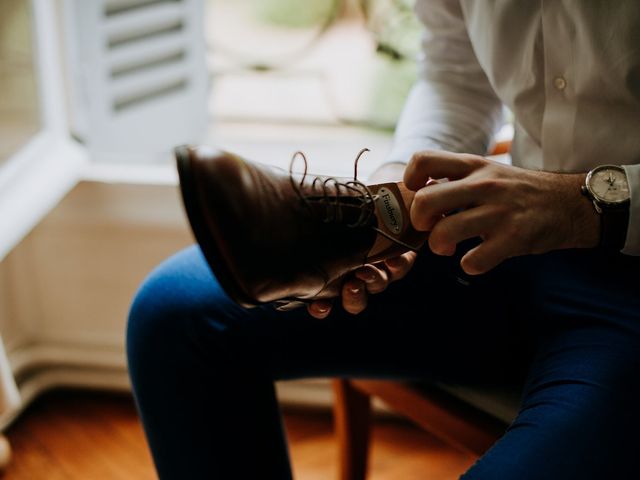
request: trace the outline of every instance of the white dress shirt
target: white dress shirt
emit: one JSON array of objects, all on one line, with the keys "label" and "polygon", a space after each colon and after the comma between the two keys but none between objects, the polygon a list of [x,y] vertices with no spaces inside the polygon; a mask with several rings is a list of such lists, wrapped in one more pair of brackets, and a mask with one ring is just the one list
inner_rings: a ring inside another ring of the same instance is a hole
[{"label": "white dress shirt", "polygon": [[513,165],[531,169],[561,172],[585,172],[601,164],[624,165],[630,185],[631,211],[627,237],[623,253],[640,256],[640,0],[417,0],[415,10],[425,27],[419,80],[410,95],[399,122],[390,161],[407,162],[414,152],[426,149],[441,149],[485,155],[488,151],[494,134],[502,119],[502,104],[506,105],[515,116],[515,135],[511,153]]}]

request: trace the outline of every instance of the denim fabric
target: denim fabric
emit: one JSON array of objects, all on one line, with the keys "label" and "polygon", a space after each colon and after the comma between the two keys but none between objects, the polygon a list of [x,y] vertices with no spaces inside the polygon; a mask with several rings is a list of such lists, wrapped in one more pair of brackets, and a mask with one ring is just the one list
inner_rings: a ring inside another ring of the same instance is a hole
[{"label": "denim fabric", "polygon": [[224,294],[197,247],[192,247],[163,262],[145,281],[134,300],[129,319],[127,348],[134,393],[158,472],[162,479],[291,479],[287,447],[273,384],[277,380],[329,376],[455,382],[481,386],[521,382],[525,385],[520,413],[504,435],[463,477],[467,479],[571,479],[636,478],[637,433],[640,421],[640,303],[638,277],[640,258],[590,251],[566,251],[509,260],[486,275],[460,283],[455,267],[457,259],[422,254],[409,275],[380,294],[371,297],[368,310],[354,317],[337,306],[327,320],[314,320],[304,309],[280,313],[270,305],[249,309],[241,308]]}]

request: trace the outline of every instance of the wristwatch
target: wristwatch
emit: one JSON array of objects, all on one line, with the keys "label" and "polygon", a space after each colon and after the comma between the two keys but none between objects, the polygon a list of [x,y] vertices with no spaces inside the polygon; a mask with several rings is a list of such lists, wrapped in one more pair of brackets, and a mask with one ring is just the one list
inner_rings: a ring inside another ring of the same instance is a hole
[{"label": "wristwatch", "polygon": [[588,172],[582,192],[586,196],[591,200],[596,211],[601,216],[601,225],[600,246],[611,249],[621,250],[625,244],[629,220],[630,200],[630,190],[625,170],[621,166],[609,165],[601,165]]}]

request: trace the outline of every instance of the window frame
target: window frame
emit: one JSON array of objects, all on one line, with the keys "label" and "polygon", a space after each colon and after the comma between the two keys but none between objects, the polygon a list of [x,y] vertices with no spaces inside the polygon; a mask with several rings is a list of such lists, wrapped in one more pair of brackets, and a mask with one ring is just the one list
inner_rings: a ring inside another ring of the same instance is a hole
[{"label": "window frame", "polygon": [[70,136],[67,113],[65,83],[61,53],[61,38],[58,23],[59,0],[25,0],[31,2],[34,43],[34,64],[39,92],[41,115],[41,129],[0,166],[0,261],[4,258],[63,197],[80,179],[88,158],[86,150]]}]

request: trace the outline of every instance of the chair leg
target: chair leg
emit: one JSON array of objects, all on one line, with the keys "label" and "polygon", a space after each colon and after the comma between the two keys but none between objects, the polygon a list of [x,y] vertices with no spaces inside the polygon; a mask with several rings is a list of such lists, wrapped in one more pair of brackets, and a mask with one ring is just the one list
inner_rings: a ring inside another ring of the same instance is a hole
[{"label": "chair leg", "polygon": [[366,480],[367,470],[370,431],[371,423],[371,400],[369,396],[354,388],[349,380],[337,379],[333,384],[335,396],[334,407],[334,418],[339,450],[339,480]]}]

